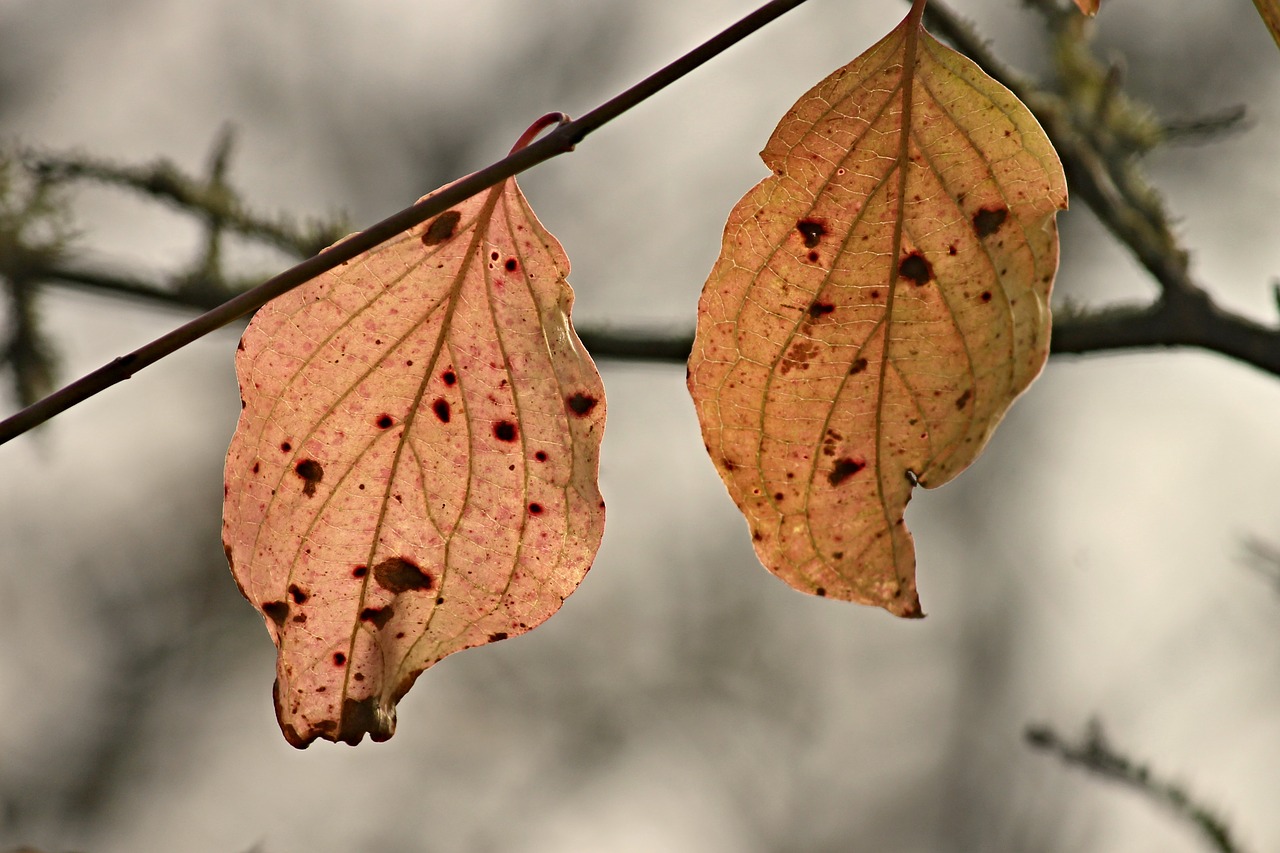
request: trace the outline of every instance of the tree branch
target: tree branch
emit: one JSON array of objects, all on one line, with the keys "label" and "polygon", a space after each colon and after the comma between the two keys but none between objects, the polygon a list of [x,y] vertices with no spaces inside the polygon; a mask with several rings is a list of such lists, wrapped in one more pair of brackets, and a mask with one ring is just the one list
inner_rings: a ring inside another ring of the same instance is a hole
[{"label": "tree branch", "polygon": [[1185,789],[1177,784],[1157,778],[1147,765],[1137,762],[1118,752],[1109,744],[1099,723],[1093,720],[1078,745],[1069,744],[1049,726],[1029,726],[1025,732],[1025,739],[1033,748],[1057,754],[1067,763],[1080,767],[1108,779],[1127,785],[1152,799],[1195,827],[1214,850],[1223,853],[1243,853],[1243,849],[1233,839],[1227,823],[1204,806],[1196,803]]},{"label": "tree branch", "polygon": [[108,364],[0,422],[0,445],[118,382],[205,335],[253,311],[282,294],[500,182],[553,157],[573,150],[588,134],[621,115],[806,0],[772,0],[711,39],[575,121],[567,121],[541,139],[459,181],[302,262],[147,345]]}]

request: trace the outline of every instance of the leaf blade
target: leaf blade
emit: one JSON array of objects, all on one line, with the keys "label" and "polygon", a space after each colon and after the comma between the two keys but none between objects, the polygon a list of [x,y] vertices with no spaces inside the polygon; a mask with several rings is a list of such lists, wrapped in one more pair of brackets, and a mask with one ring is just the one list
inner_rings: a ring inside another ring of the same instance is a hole
[{"label": "leaf blade", "polygon": [[722,252],[703,292],[688,381],[709,451],[734,500],[748,520],[757,554],[766,567],[797,589],[884,607],[899,615],[919,615],[913,543],[901,519],[915,481],[934,487],[954,477],[976,457],[1008,405],[1042,368],[1048,349],[1048,296],[1058,258],[1053,215],[1065,205],[1065,180],[1048,140],[1023,105],[970,62],[924,33],[914,12],[892,33],[810,91],[784,116],[761,155],[773,173],[745,196],[729,215]]},{"label": "leaf blade", "polygon": [[539,222],[512,179],[265,306],[246,330],[236,362],[245,406],[227,458],[224,538],[231,566],[246,597],[258,606],[279,649],[275,697],[278,720],[288,741],[301,748],[318,738],[358,743],[365,733],[383,741],[394,733],[394,707],[422,670],[455,651],[520,634],[545,621],[580,582],[594,557],[603,530],[603,505],[595,482],[605,410],[601,380],[571,326],[572,293],[564,251]]}]

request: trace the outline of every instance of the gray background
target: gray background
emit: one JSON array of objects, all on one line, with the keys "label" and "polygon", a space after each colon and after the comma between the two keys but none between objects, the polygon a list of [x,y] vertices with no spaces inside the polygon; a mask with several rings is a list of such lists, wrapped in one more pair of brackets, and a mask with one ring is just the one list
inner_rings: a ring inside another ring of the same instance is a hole
[{"label": "gray background", "polygon": [[[908,515],[919,549],[922,623],[794,593],[758,566],[735,511],[704,454],[679,367],[602,364],[611,407],[601,471],[609,524],[596,567],[556,617],[531,635],[450,658],[425,674],[401,706],[399,732],[385,745],[288,747],[271,713],[272,648],[259,618],[231,583],[219,543],[221,459],[239,410],[231,360],[238,331],[225,330],[183,351],[0,451],[0,850],[24,843],[55,851],[820,851],[1196,851],[1199,839],[1139,796],[1089,778],[1023,746],[1023,725],[1043,721],[1073,735],[1098,714],[1115,741],[1221,810],[1251,850],[1280,850],[1280,595],[1245,564],[1243,537],[1280,538],[1274,483],[1280,472],[1280,381],[1213,355],[1189,352],[1056,358],[1008,418],[984,457],[952,486],[917,495]],[[309,214],[342,209],[368,223],[503,154],[526,124],[552,108],[580,114],[750,11],[755,1],[444,0],[0,0],[0,129],[11,140],[139,162],[164,154],[197,173],[224,121],[241,132],[230,178],[259,209]],[[522,181],[526,194],[573,259],[578,321],[688,327],[729,208],[765,172],[756,155],[781,115],[809,86],[868,47],[905,15],[906,4],[814,0]],[[1269,322],[1276,315],[1268,281],[1279,272],[1280,56],[1246,0],[1195,7],[1111,0],[1100,19],[1103,50],[1124,56],[1131,87],[1174,117],[1248,103],[1253,129],[1210,146],[1162,149],[1148,161],[1194,252],[1194,270],[1225,304]],[[74,196],[84,258],[116,269],[162,271],[188,263],[200,240],[192,222],[116,191],[89,189]],[[68,380],[169,330],[188,315],[55,289],[41,300]],[[1091,304],[1151,297],[1152,284],[1081,208],[1063,216],[1064,260],[1056,297]],[[957,3],[1008,60],[1037,71],[1045,58],[1037,19],[1012,0]],[[246,250],[239,268],[272,273],[283,259]]]}]

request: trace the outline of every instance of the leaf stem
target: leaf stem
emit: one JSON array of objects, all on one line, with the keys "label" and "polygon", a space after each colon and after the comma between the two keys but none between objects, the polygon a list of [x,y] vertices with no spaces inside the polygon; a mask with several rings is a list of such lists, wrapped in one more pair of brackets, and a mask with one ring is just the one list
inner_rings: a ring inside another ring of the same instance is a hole
[{"label": "leaf stem", "polygon": [[507,157],[488,166],[273,277],[267,281],[136,350],[114,360],[0,422],[0,445],[6,442],[208,334],[257,309],[278,296],[367,251],[472,196],[553,157],[572,151],[587,135],[631,109],[806,0],[771,0],[693,50],[576,120],[565,122],[542,138],[514,151]]}]

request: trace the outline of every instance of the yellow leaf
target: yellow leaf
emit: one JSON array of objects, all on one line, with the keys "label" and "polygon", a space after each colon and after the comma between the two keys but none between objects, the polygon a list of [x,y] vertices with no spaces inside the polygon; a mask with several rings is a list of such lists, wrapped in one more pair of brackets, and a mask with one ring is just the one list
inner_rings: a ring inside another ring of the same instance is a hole
[{"label": "yellow leaf", "polygon": [[914,548],[902,518],[914,484],[941,486],[971,463],[1012,401],[1043,368],[1049,345],[1049,295],[1057,264],[1055,213],[1066,205],[1065,180],[1056,155],[1034,118],[1012,94],[920,28],[918,2],[903,23],[867,52],[808,92],[783,118],[761,156],[774,173],[745,195],[728,218],[722,252],[703,291],[688,381],[709,453],[749,525],[757,554],[768,569],[801,591],[885,607],[899,616],[918,616]]},{"label": "yellow leaf", "polygon": [[223,540],[243,594],[260,609],[279,652],[274,700],[281,729],[291,744],[303,748],[318,737],[355,744],[366,734],[383,741],[394,732],[396,704],[422,670],[455,651],[520,634],[546,620],[579,584],[597,552],[605,514],[596,481],[605,410],[601,378],[571,327],[567,259],[558,243],[540,224],[512,179],[274,301],[259,311],[245,333],[235,362],[245,406],[227,457]]}]

